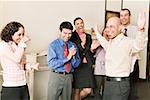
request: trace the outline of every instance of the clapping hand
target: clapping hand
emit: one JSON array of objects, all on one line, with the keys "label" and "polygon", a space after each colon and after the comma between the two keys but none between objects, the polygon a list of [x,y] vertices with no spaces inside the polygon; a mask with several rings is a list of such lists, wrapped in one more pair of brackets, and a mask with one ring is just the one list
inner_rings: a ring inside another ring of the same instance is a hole
[{"label": "clapping hand", "polygon": [[92,51],[96,49],[100,44],[101,43],[97,40],[93,40],[92,44],[91,45],[91,49]]},{"label": "clapping hand", "polygon": [[69,60],[76,54],[76,48],[75,47],[71,47],[69,50],[69,53],[67,57]]},{"label": "clapping hand", "polygon": [[76,53],[76,48],[75,47],[71,47],[69,50],[69,53],[73,54],[72,55],[73,57]]}]

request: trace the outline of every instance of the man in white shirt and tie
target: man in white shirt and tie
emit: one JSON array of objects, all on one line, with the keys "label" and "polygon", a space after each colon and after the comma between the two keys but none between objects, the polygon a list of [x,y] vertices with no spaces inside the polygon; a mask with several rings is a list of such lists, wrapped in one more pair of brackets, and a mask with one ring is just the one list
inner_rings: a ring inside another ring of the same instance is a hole
[{"label": "man in white shirt and tie", "polygon": [[[142,50],[146,45],[146,34],[142,33],[142,28],[137,29],[139,30],[135,39],[130,39],[132,38],[126,37],[122,32],[121,34],[122,26],[120,20],[118,17],[111,17],[107,22],[106,27],[107,35],[110,40],[108,41],[103,37],[99,33],[99,32],[97,27],[95,27],[95,31],[97,38],[99,41],[101,45],[106,51],[105,61],[106,61],[105,65],[106,75],[106,80],[104,89],[104,93],[103,100],[127,100],[129,95],[130,90],[130,86],[129,77],[131,71],[132,57],[134,54]],[[142,22],[138,24],[143,24],[143,28],[145,22]]]},{"label": "man in white shirt and tie", "polygon": [[[131,89],[129,97],[129,100],[136,100],[138,99],[137,90],[136,84],[139,78],[139,65],[138,61],[140,58],[139,54],[138,53],[136,54],[132,57],[133,61],[132,59],[132,65],[130,77],[130,81]],[[121,8],[120,15],[120,20],[124,30],[126,32],[125,35],[133,39],[137,38],[136,37],[137,31],[137,26],[133,25],[130,24],[131,14],[130,10],[126,8],[122,9]]]}]

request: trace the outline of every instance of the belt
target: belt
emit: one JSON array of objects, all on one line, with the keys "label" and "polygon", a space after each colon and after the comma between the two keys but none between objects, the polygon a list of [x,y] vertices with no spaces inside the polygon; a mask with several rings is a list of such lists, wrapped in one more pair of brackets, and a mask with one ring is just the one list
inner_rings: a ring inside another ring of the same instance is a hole
[{"label": "belt", "polygon": [[53,72],[64,75],[71,74],[71,72],[67,73],[68,72],[58,72],[54,70],[51,71]]},{"label": "belt", "polygon": [[116,82],[124,81],[128,81],[129,79],[129,77],[106,77],[106,80],[109,81],[118,81]]}]

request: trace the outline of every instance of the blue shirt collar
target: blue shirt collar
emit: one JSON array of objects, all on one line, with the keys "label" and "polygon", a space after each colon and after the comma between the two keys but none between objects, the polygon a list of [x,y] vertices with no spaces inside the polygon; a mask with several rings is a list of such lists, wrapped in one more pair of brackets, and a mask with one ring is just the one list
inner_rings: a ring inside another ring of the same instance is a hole
[{"label": "blue shirt collar", "polygon": [[[64,47],[64,43],[65,43],[63,39],[60,38],[58,39],[62,47],[63,45]],[[66,43],[68,44],[68,40]]]}]

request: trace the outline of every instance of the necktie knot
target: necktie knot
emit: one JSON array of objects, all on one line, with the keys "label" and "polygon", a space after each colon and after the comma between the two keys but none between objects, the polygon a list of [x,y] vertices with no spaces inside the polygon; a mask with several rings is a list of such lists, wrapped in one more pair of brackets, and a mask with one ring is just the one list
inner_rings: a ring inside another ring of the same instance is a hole
[{"label": "necktie knot", "polygon": [[125,28],[124,31],[124,35],[127,36],[128,36],[127,33],[127,28]]}]

